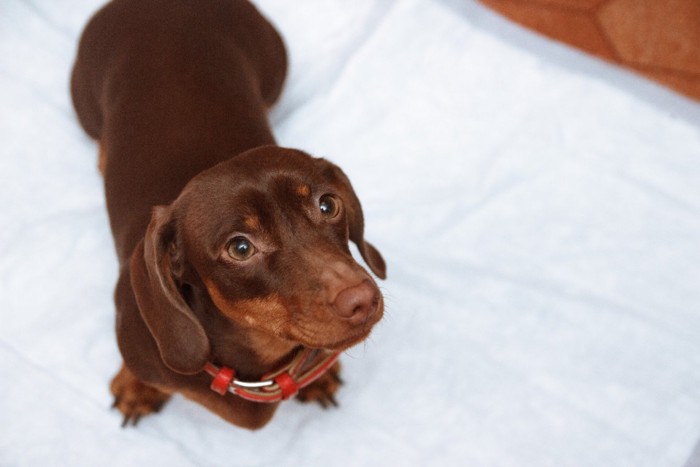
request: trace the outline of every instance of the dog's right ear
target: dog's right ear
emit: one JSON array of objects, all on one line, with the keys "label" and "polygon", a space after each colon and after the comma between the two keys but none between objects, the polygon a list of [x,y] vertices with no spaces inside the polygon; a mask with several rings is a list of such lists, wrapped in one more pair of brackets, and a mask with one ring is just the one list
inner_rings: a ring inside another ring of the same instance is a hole
[{"label": "dog's right ear", "polygon": [[163,361],[171,370],[184,374],[193,374],[202,370],[209,356],[210,346],[206,333],[194,314],[183,298],[174,281],[172,271],[172,250],[175,246],[175,221],[169,207],[159,206],[154,208],[152,218],[143,241],[137,248],[131,259],[131,282],[142,317],[155,340]]}]

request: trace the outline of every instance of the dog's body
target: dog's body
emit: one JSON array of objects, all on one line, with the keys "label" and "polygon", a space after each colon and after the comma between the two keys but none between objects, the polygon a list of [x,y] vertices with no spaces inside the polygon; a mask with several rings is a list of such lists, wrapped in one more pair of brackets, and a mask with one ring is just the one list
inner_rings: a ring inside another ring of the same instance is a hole
[{"label": "dog's body", "polygon": [[[286,53],[281,39],[272,26],[246,0],[113,0],[95,15],[83,33],[70,87],[78,116],[85,131],[99,143],[109,217],[121,269],[115,293],[118,344],[125,362],[111,386],[126,423],[156,410],[177,390],[240,427],[256,428],[266,424],[278,404],[262,404],[210,391],[211,377],[202,370],[208,362],[234,367],[238,378],[254,381],[288,361],[305,347],[340,351],[364,339],[382,315],[383,301],[375,282],[351,257],[347,240],[353,240],[370,268],[383,279],[386,267],[379,253],[364,240],[361,207],[345,175],[335,165],[297,151],[276,147],[265,113],[280,94],[286,71]],[[298,395],[300,399],[331,403],[339,381],[337,364]]]}]

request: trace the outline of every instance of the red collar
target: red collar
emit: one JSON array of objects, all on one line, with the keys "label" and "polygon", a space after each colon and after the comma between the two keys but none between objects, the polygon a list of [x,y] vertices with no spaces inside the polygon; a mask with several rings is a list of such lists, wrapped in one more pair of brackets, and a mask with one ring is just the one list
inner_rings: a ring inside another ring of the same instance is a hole
[{"label": "red collar", "polygon": [[290,363],[275,371],[264,375],[258,382],[246,382],[235,379],[235,370],[226,366],[218,367],[210,363],[206,364],[204,370],[214,378],[209,388],[223,396],[229,392],[251,401],[258,402],[273,403],[293,397],[302,388],[310,384],[322,376],[335,362],[341,353],[314,349],[304,349],[299,352]]}]

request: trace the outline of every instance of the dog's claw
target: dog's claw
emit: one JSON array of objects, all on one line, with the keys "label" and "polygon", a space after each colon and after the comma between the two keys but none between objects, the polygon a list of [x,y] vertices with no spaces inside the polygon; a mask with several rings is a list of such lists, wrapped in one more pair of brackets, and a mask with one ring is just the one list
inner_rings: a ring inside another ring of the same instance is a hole
[{"label": "dog's claw", "polygon": [[338,407],[338,403],[333,394],[329,394],[328,396],[328,400],[332,406],[333,405],[334,407]]},{"label": "dog's claw", "polygon": [[140,420],[142,416],[142,414],[137,414],[133,415],[124,415],[121,425],[121,428],[125,428],[130,425],[133,427],[137,426],[137,425]]}]

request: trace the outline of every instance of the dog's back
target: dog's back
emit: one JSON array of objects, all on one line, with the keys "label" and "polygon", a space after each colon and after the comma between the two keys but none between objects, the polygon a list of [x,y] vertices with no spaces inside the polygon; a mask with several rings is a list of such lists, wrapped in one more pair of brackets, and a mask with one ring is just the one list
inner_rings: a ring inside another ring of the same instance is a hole
[{"label": "dog's back", "polygon": [[99,141],[103,159],[108,211],[120,260],[125,260],[145,230],[152,206],[170,203],[195,174],[247,149],[274,142],[266,117],[266,110],[280,94],[286,71],[286,54],[282,40],[272,26],[246,0],[113,0],[93,17],[82,36],[72,78],[71,91],[80,122],[88,134]]}]

